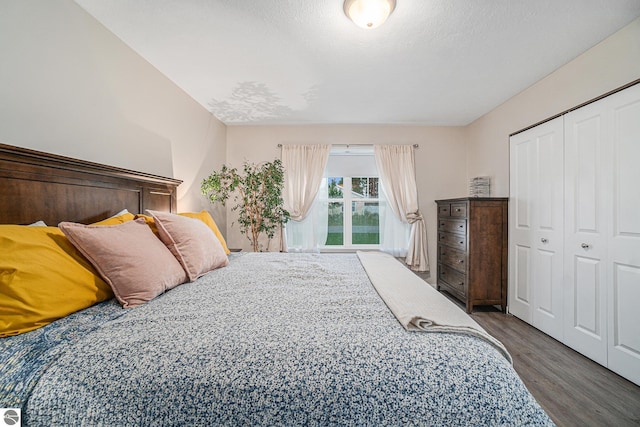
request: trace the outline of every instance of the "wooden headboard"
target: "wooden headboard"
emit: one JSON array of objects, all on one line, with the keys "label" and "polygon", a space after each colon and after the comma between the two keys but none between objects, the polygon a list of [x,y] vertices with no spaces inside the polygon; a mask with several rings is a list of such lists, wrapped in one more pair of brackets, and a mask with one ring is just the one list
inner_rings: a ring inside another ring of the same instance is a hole
[{"label": "wooden headboard", "polygon": [[177,187],[182,181],[71,158],[8,145],[0,143],[0,224],[28,224],[40,220],[54,226],[63,221],[90,223],[106,218],[126,208],[131,213],[143,213],[145,209],[176,212],[176,195]]}]

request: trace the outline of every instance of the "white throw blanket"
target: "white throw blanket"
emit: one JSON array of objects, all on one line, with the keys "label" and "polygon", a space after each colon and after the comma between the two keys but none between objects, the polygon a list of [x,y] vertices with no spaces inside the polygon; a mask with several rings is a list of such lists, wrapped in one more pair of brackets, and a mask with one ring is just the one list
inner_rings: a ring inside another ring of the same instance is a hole
[{"label": "white throw blanket", "polygon": [[358,256],[371,281],[379,295],[405,329],[412,331],[443,332],[461,333],[475,336],[487,341],[498,349],[510,363],[513,363],[511,356],[501,342],[490,335],[469,316],[465,312],[427,283],[418,277],[391,255],[381,252],[366,252],[358,251]]}]

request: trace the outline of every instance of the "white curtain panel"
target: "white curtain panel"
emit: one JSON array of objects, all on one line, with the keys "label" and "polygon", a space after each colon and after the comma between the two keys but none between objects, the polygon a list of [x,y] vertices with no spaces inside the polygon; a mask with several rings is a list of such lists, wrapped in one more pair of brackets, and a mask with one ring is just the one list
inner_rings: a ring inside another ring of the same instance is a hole
[{"label": "white curtain panel", "polygon": [[410,235],[411,228],[410,224],[401,221],[389,206],[383,191],[381,191],[380,198],[380,250],[395,257],[399,257],[406,258]]},{"label": "white curtain panel", "polygon": [[324,177],[317,198],[310,208],[306,217],[300,221],[293,220],[288,222],[285,229],[285,239],[288,252],[319,252],[321,247],[326,243],[328,231],[328,190],[327,179]]},{"label": "white curtain panel", "polygon": [[409,240],[409,245],[405,262],[412,270],[421,272],[429,271],[426,230],[426,224],[419,210],[417,187],[415,177],[415,169],[414,148],[409,145],[375,145],[374,150],[376,162],[381,181],[382,187],[390,207],[398,218],[403,222],[411,224],[411,228]]},{"label": "white curtain panel", "polygon": [[[324,242],[318,242],[312,228],[322,228],[314,225],[316,224],[327,223],[326,214],[321,213],[327,209],[317,206],[313,216],[304,224],[300,224],[309,216],[323,181],[323,177],[330,151],[331,146],[327,144],[309,145],[291,145],[282,146],[282,160],[284,171],[284,187],[283,192],[284,206],[291,216],[290,224],[286,226],[285,238],[283,242],[283,251],[289,251],[289,237],[295,243],[296,250],[317,250],[318,246]],[[311,235],[306,234],[311,231]]]}]

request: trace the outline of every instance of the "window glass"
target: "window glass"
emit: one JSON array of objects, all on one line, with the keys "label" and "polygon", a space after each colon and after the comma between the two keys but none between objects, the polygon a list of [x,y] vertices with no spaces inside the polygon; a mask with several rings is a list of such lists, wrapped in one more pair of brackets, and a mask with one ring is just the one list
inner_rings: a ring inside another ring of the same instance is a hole
[{"label": "window glass", "polygon": [[344,179],[341,177],[328,177],[328,194],[330,199],[339,199],[343,197]]},{"label": "window glass", "polygon": [[380,244],[379,202],[352,201],[352,218],[352,244],[356,245],[367,244]]},{"label": "window glass", "polygon": [[370,198],[377,199],[378,197],[378,177],[355,177],[351,179],[352,185],[352,195],[354,199],[364,198],[366,199]]},{"label": "window glass", "polygon": [[329,246],[340,246],[344,245],[344,202],[329,202],[328,211],[328,229],[326,245]]},{"label": "window glass", "polygon": [[331,200],[328,205],[328,228],[326,246],[340,246],[344,245],[344,177],[328,177],[328,197]]}]

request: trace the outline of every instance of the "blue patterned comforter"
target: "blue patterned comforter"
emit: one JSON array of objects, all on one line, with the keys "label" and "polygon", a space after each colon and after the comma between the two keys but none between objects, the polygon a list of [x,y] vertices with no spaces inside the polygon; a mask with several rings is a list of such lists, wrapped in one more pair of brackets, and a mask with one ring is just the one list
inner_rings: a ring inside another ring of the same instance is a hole
[{"label": "blue patterned comforter", "polygon": [[182,285],[142,306],[124,311],[113,301],[103,303],[32,332],[0,340],[0,407],[21,407],[25,426],[71,425],[139,426],[204,425],[505,425],[553,425],[529,393],[509,363],[494,347],[479,338],[457,334],[408,332],[404,330],[373,289],[355,254],[310,254],[248,253],[235,256],[228,267],[212,272],[193,283]]}]

